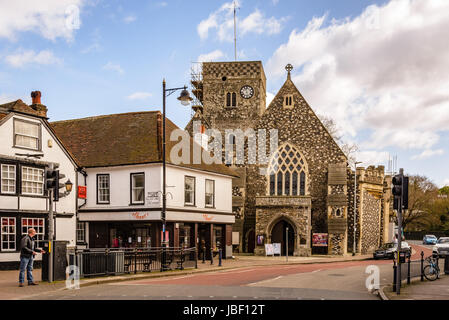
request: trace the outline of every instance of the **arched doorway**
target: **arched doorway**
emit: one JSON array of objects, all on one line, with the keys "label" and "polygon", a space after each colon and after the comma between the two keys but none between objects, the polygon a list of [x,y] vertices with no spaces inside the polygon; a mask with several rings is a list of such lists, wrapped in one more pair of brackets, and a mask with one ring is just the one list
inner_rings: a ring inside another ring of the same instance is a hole
[{"label": "arched doorway", "polygon": [[247,234],[247,253],[254,253],[255,245],[255,233],[254,229],[251,229]]},{"label": "arched doorway", "polygon": [[288,227],[288,255],[293,255],[294,251],[295,235],[295,230],[292,225],[288,222],[284,220],[279,220],[273,228],[271,234],[271,243],[281,243],[281,255],[285,255],[286,251],[287,244],[286,240],[287,230]]}]

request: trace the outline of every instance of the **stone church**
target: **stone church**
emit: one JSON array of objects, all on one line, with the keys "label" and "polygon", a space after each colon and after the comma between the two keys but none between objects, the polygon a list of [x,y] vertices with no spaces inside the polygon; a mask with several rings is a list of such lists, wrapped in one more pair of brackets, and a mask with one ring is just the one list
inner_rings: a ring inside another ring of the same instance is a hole
[{"label": "stone church", "polygon": [[[391,209],[389,177],[385,175],[384,167],[357,168],[356,175],[349,166],[347,157],[303,97],[291,79],[292,65],[286,65],[286,80],[270,104],[266,108],[266,79],[262,63],[258,61],[239,61],[235,62],[203,62],[201,72],[192,78],[193,93],[196,97],[193,107],[194,115],[185,129],[193,134],[193,122],[200,121],[203,129],[218,129],[227,143],[235,143],[235,138],[227,131],[238,129],[244,131],[250,128],[267,132],[276,128],[278,144],[267,163],[252,163],[245,161],[242,165],[235,162],[230,164],[240,175],[233,182],[233,210],[236,216],[236,222],[232,229],[239,237],[237,251],[265,255],[265,243],[281,243],[282,256],[288,251],[288,255],[308,256],[314,253],[326,253],[334,255],[343,255],[353,251],[354,233],[356,237],[355,245],[357,253],[370,253],[383,243],[391,240]],[[327,246],[315,246],[312,240],[314,232],[327,234]],[[356,220],[354,218],[354,176],[357,180],[356,201]],[[269,155],[270,147],[267,138],[266,149]],[[245,138],[245,153],[249,139]]]}]

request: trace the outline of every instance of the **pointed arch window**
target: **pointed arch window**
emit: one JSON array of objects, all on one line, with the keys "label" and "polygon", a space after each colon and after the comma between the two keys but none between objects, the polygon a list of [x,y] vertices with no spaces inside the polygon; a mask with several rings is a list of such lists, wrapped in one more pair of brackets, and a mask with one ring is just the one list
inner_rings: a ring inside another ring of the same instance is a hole
[{"label": "pointed arch window", "polygon": [[289,144],[285,144],[278,149],[273,156],[270,162],[268,171],[269,179],[268,194],[272,196],[274,195],[281,196],[302,196],[306,195],[307,171],[308,173],[307,165],[300,152],[294,147]]},{"label": "pointed arch window", "polygon": [[236,99],[237,96],[235,92],[231,93],[232,92],[228,92],[226,95],[226,107],[235,107],[237,106]]}]

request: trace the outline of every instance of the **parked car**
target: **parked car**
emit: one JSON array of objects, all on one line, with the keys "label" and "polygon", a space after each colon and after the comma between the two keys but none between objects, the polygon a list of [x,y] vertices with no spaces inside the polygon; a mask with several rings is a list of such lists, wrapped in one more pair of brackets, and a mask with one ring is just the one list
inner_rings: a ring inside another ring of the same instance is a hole
[{"label": "parked car", "polygon": [[430,244],[435,245],[437,242],[437,237],[434,235],[425,235],[423,238],[423,244]]},{"label": "parked car", "polygon": [[[378,259],[393,259],[395,255],[395,252],[397,252],[397,247],[398,247],[397,243],[386,243],[383,245],[373,253],[373,258],[377,260]],[[401,252],[405,252],[407,257],[411,255],[411,248],[407,242],[403,241],[401,243]]]},{"label": "parked car", "polygon": [[440,237],[437,242],[435,246],[433,248],[433,253],[434,255],[438,255],[439,257],[443,257],[447,255],[449,255],[449,237]]}]

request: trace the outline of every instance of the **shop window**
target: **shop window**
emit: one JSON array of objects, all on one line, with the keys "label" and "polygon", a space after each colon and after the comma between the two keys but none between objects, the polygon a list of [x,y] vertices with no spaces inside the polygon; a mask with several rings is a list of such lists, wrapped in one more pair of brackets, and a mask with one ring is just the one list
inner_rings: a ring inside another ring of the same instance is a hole
[{"label": "shop window", "polygon": [[16,251],[16,219],[12,217],[2,217],[1,220],[1,250],[4,251]]},{"label": "shop window", "polygon": [[44,196],[44,170],[36,168],[28,167],[22,167],[22,194],[27,195],[39,195]]},{"label": "shop window", "polygon": [[36,150],[40,150],[40,124],[22,120],[14,119],[14,147],[21,147]]},{"label": "shop window", "polygon": [[109,204],[110,202],[110,178],[109,174],[98,174],[97,177],[97,203],[100,204]]},{"label": "shop window", "polygon": [[16,192],[16,166],[14,165],[10,165],[2,164],[1,167],[1,193],[6,194],[15,194]]},{"label": "shop window", "polygon": [[214,226],[212,241],[214,251],[215,250],[224,247],[223,245],[222,232],[223,228],[220,226]]},{"label": "shop window", "polygon": [[195,178],[193,177],[185,176],[185,205],[190,205],[194,206],[195,204]]},{"label": "shop window", "polygon": [[214,201],[215,181],[206,179],[205,184],[205,206],[208,207],[214,207]]},{"label": "shop window", "polygon": [[35,238],[37,247],[42,247],[42,241],[44,240],[45,230],[45,223],[44,218],[22,218],[22,235],[26,235],[28,234],[28,230],[31,228],[35,229],[36,233]]},{"label": "shop window", "polygon": [[191,246],[190,241],[191,231],[191,227],[189,226],[180,226],[179,232],[179,236],[180,246],[184,248],[190,248]]},{"label": "shop window", "polygon": [[144,190],[145,178],[144,173],[135,173],[131,174],[131,203],[134,204],[144,204],[144,196],[145,192]]}]

